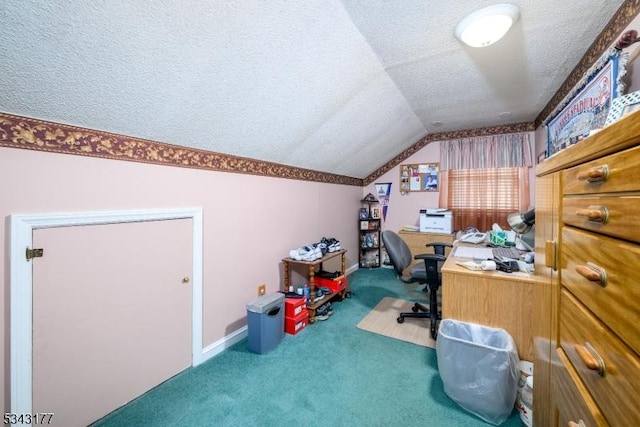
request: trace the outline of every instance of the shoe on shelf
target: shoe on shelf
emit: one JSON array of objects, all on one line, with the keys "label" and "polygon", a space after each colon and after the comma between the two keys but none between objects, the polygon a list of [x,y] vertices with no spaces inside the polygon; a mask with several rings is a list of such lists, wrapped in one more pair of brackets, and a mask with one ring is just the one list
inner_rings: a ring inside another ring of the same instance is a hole
[{"label": "shoe on shelf", "polygon": [[318,320],[323,321],[328,319],[329,317],[330,316],[326,313],[322,313],[324,314],[316,314],[315,319]]},{"label": "shoe on shelf", "polygon": [[289,254],[290,258],[300,261],[309,261],[312,254],[306,247],[302,247],[297,249],[291,250]]},{"label": "shoe on shelf", "polygon": [[316,244],[320,250],[323,257],[328,251],[328,247],[327,244],[322,241]]},{"label": "shoe on shelf", "polygon": [[325,296],[323,292],[319,289],[316,288],[315,291],[315,301],[316,303],[323,299]]},{"label": "shoe on shelf", "polygon": [[323,254],[321,249],[317,242],[312,245],[312,247],[313,247],[315,259],[318,259],[322,258],[324,254]]},{"label": "shoe on shelf", "polygon": [[327,304],[324,304],[317,309],[315,315],[315,319],[320,320],[326,320],[330,317],[329,310]]},{"label": "shoe on shelf", "polygon": [[323,270],[319,270],[315,275],[318,277],[330,279],[334,279],[342,275],[344,275],[339,271],[337,271],[331,272]]},{"label": "shoe on shelf", "polygon": [[327,302],[321,306],[316,310],[316,314],[320,313],[329,315],[329,316],[333,314],[333,310],[331,304],[331,302]]},{"label": "shoe on shelf", "polygon": [[328,251],[331,252],[335,252],[340,250],[341,248],[340,243],[337,239],[333,238],[328,238],[327,241],[328,247]]},{"label": "shoe on shelf", "polygon": [[328,295],[332,293],[332,292],[329,288],[325,287],[316,287],[316,293],[318,290],[321,291],[323,294]]},{"label": "shoe on shelf", "polygon": [[334,238],[324,238],[323,236],[323,240],[326,245],[327,245],[328,251],[329,252],[334,252],[337,250],[335,244],[338,241]]},{"label": "shoe on shelf", "polygon": [[291,250],[289,253],[289,257],[295,260],[302,261],[312,261],[318,258],[319,249],[318,251],[314,248],[310,246],[304,246],[297,249]]},{"label": "shoe on shelf", "polygon": [[294,249],[289,252],[289,256],[291,259],[298,260],[302,260],[302,256],[298,249]]},{"label": "shoe on shelf", "polygon": [[321,251],[318,247],[313,244],[305,246],[302,248],[308,253],[308,257],[304,260],[310,261],[313,261],[322,257]]},{"label": "shoe on shelf", "polygon": [[328,302],[324,305],[326,306],[326,311],[329,316],[331,316],[333,314],[333,310],[332,307],[331,302]]}]

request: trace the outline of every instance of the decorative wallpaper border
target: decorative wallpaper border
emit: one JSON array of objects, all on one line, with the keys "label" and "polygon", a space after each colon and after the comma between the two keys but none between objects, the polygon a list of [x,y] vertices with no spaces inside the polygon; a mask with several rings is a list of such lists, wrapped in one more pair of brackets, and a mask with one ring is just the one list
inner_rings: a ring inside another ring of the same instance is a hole
[{"label": "decorative wallpaper border", "polygon": [[533,130],[533,123],[528,123],[432,134],[427,135],[363,180],[362,179],[289,166],[265,161],[184,147],[116,134],[8,114],[0,112],[0,146],[40,151],[137,162],[236,173],[347,185],[362,186],[367,185],[386,172],[433,141],[529,131]]},{"label": "decorative wallpaper border", "polygon": [[496,135],[514,133],[530,132],[535,130],[534,124],[532,123],[523,123],[465,130],[430,134],[427,135],[407,149],[389,161],[375,172],[364,178],[364,185],[368,185],[385,173],[412,155],[419,151],[431,142],[474,137],[481,136]]},{"label": "decorative wallpaper border", "polygon": [[0,113],[0,146],[58,153],[155,164],[207,170],[256,175],[328,183],[358,186],[364,185],[362,179],[327,173],[258,160],[189,148],[132,137],[35,119]]}]

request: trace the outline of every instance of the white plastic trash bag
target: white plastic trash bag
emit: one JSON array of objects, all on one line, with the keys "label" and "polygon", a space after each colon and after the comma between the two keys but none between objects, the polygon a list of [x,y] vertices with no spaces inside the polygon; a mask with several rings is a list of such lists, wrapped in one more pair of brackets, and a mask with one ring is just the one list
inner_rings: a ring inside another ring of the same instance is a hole
[{"label": "white plastic trash bag", "polygon": [[519,358],[514,339],[503,329],[493,328],[477,324],[447,319],[443,319],[440,323],[436,346],[438,367],[446,394],[460,406],[485,421],[495,425],[503,423],[512,414],[517,393],[519,373],[518,368]]}]

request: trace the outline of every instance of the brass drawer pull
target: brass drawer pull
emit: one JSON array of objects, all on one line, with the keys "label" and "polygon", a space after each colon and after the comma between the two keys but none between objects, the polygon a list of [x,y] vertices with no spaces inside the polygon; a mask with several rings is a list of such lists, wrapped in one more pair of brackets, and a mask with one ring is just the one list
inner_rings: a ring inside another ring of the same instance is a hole
[{"label": "brass drawer pull", "polygon": [[576,176],[577,179],[581,181],[586,181],[589,183],[598,183],[603,182],[608,180],[609,174],[609,169],[608,165],[602,165],[604,166],[595,167],[588,170],[579,172]]},{"label": "brass drawer pull", "polygon": [[609,218],[609,212],[607,208],[603,206],[589,206],[585,209],[580,209],[576,210],[576,215],[580,217],[586,217],[589,221],[604,224],[606,224]]},{"label": "brass drawer pull", "polygon": [[588,261],[586,265],[580,265],[576,266],[575,271],[583,277],[592,282],[597,282],[600,286],[604,287],[607,285],[608,277],[605,269],[594,264]]},{"label": "brass drawer pull", "polygon": [[591,370],[596,370],[600,376],[604,377],[605,373],[605,365],[604,361],[595,350],[590,343],[587,342],[583,345],[576,344],[574,348],[581,359],[587,368]]}]

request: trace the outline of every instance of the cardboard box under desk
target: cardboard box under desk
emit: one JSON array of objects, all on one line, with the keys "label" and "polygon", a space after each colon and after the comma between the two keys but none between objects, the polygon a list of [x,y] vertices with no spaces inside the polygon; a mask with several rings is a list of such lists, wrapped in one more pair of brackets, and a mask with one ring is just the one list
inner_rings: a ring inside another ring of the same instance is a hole
[{"label": "cardboard box under desk", "polygon": [[[309,318],[308,311],[303,304],[304,309],[298,316],[294,317],[285,317],[285,332],[292,335],[295,335],[301,331],[307,326],[309,322]],[[300,299],[303,301],[305,299]]]}]

